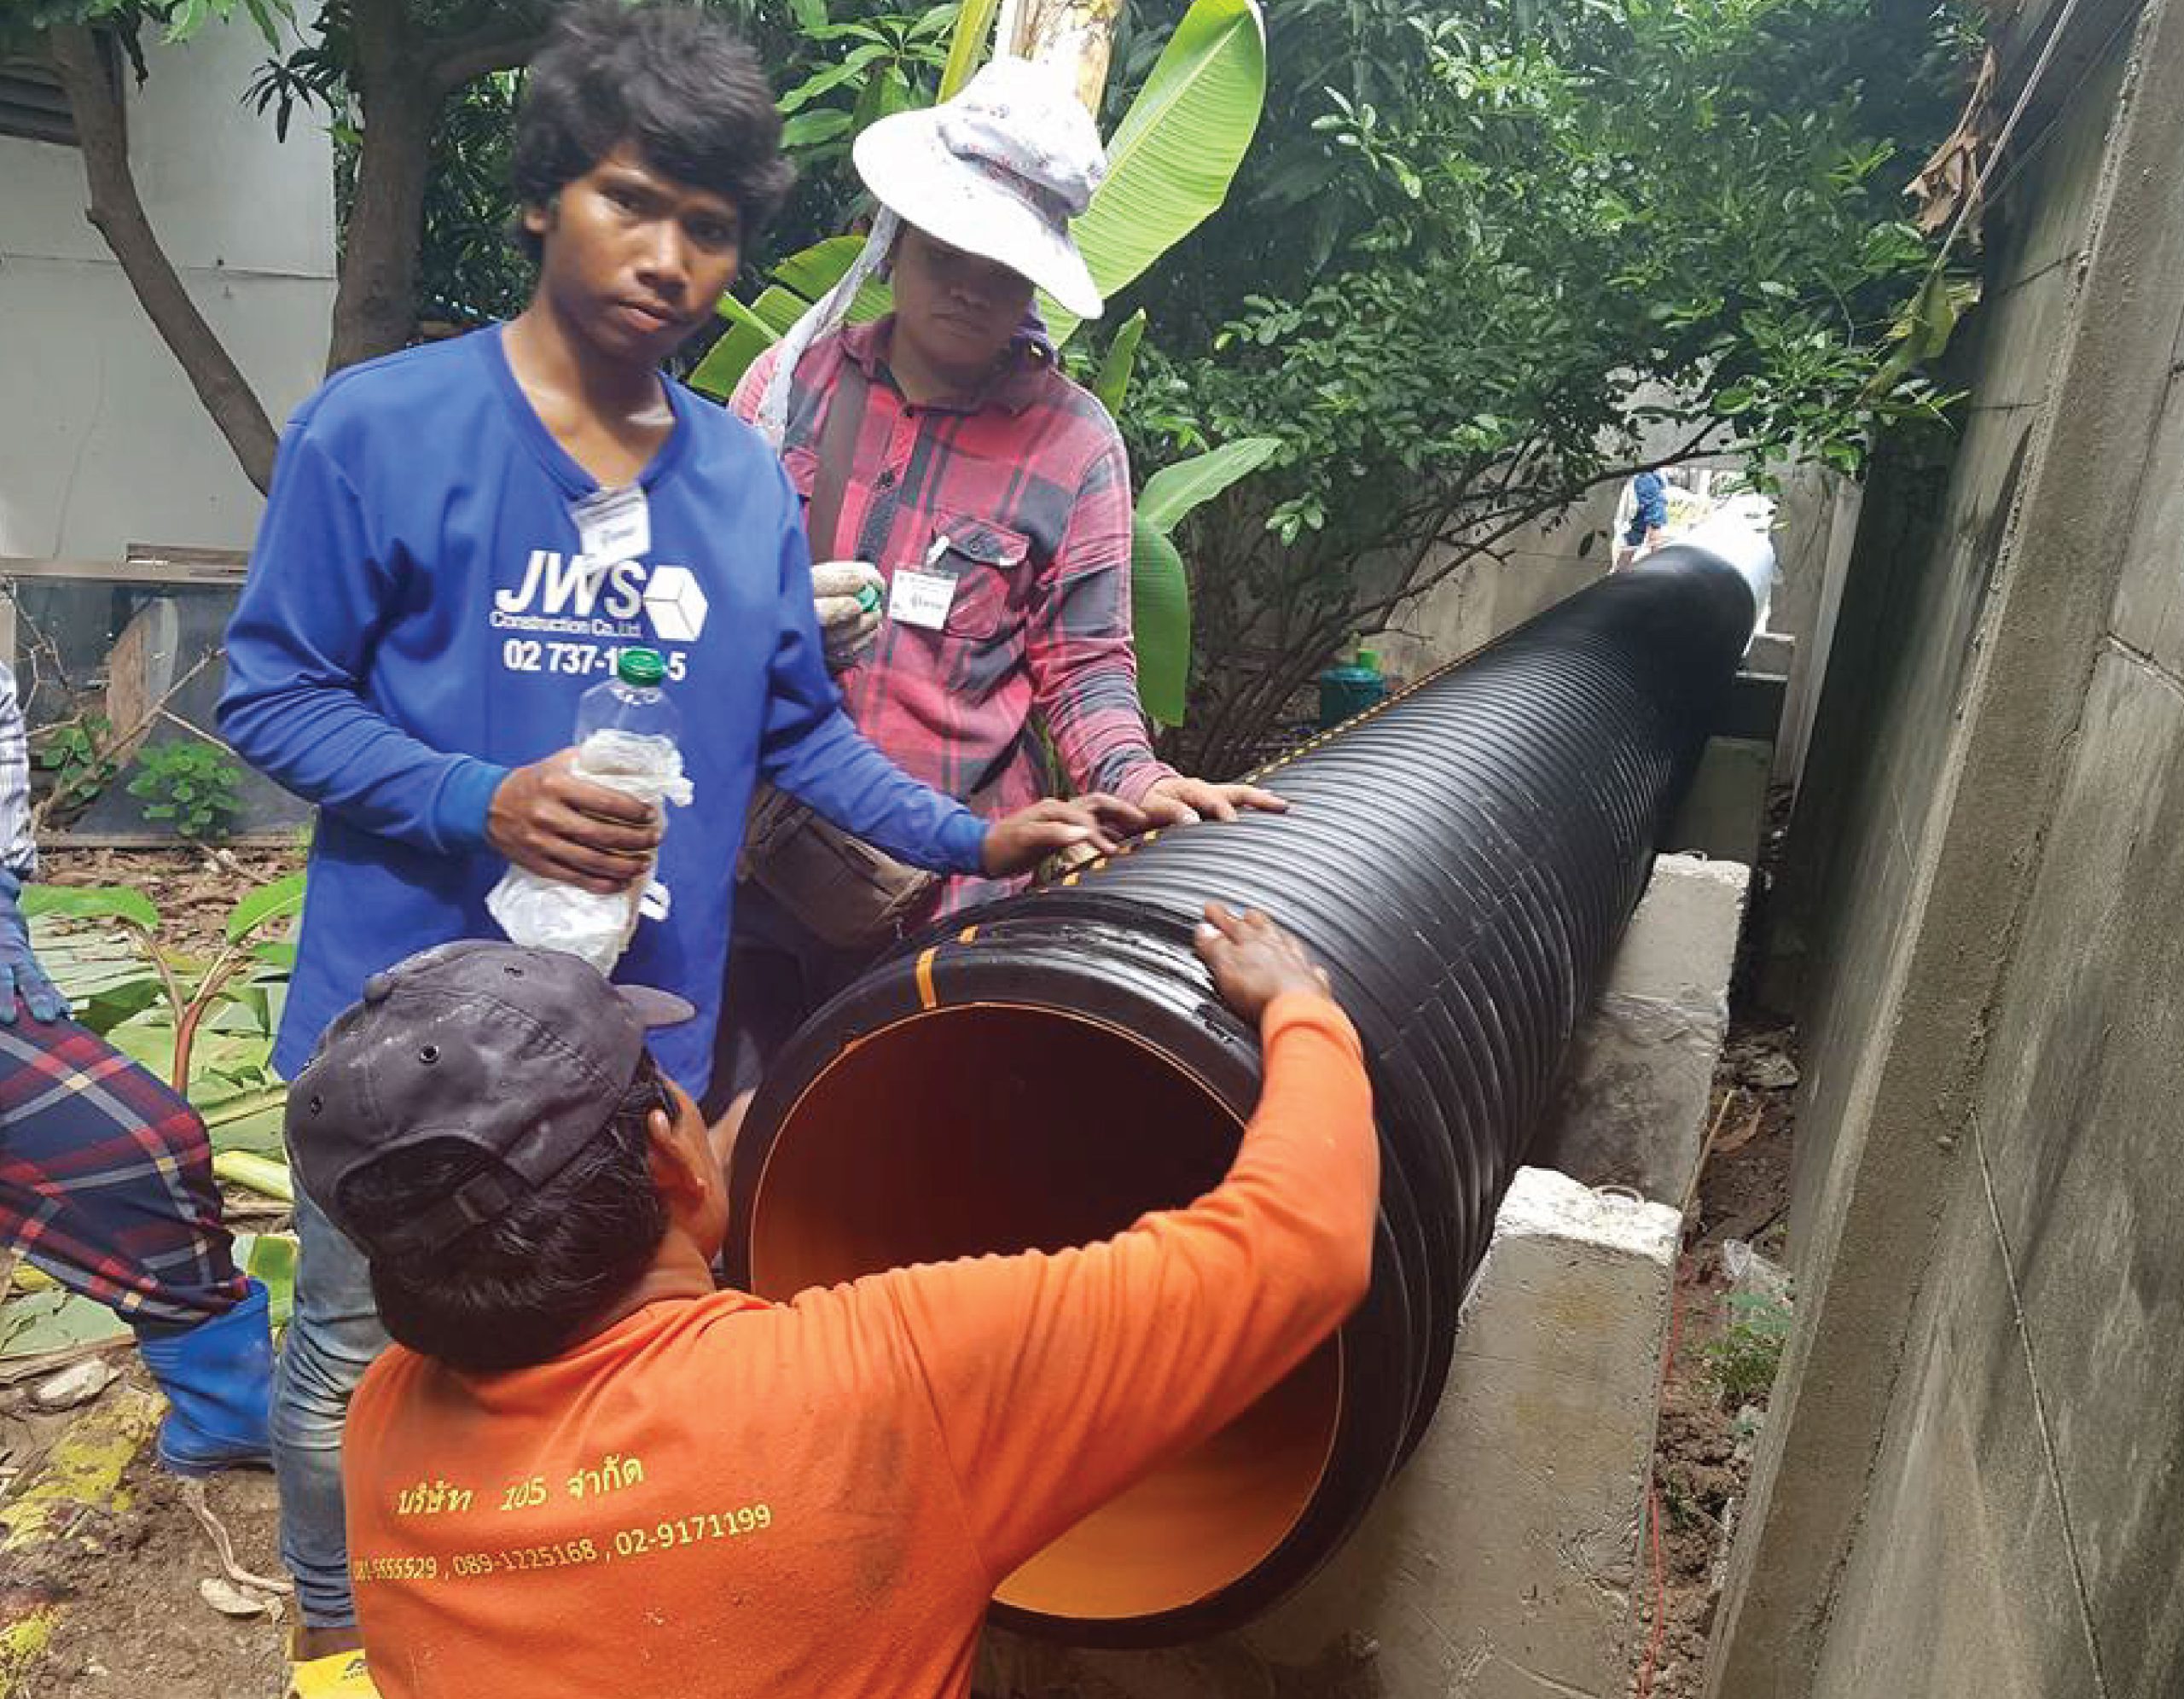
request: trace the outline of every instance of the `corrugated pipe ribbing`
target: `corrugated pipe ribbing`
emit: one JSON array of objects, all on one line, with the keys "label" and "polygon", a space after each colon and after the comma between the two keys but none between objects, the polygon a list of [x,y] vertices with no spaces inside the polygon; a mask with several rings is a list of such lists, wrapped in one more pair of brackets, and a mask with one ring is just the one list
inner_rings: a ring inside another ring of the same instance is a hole
[{"label": "corrugated pipe ribbing", "polygon": [[1149,835],[1118,856],[905,946],[819,1013],[786,1049],[748,1116],[733,1161],[732,1274],[773,1296],[915,1260],[1089,1242],[1217,1184],[1258,1093],[1258,1042],[1215,998],[1191,940],[1205,899],[1262,908],[1308,942],[1362,1034],[1374,1084],[1385,1177],[1371,1295],[1337,1335],[1229,1428],[1064,1535],[998,1590],[996,1620],[1086,1644],[1179,1643],[1250,1618],[1297,1585],[1341,1545],[1431,1420],[1449,1366],[1460,1304],[1572,1033],[1648,875],[1652,854],[1749,638],[1767,556],[1672,544],[1280,761],[1266,775],[1292,812]]}]

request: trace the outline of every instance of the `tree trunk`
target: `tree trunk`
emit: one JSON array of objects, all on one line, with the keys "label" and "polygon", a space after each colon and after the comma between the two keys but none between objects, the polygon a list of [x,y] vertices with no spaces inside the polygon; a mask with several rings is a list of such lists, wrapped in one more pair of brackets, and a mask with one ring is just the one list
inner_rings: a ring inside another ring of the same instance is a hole
[{"label": "tree trunk", "polygon": [[346,228],[328,357],[329,371],[398,350],[410,341],[415,328],[415,286],[432,136],[444,96],[418,55],[405,0],[357,0],[352,14],[357,95],[363,125],[354,193]]},{"label": "tree trunk", "polygon": [[344,231],[342,262],[328,362],[328,372],[398,350],[411,341],[415,328],[415,292],[424,196],[430,165],[431,141],[441,104],[439,96],[420,84],[389,87],[369,79],[363,92],[363,123],[353,199]]},{"label": "tree trunk", "polygon": [[1005,8],[1000,22],[1009,31],[1008,38],[997,38],[1000,50],[1058,66],[1072,77],[1081,102],[1096,116],[1100,109],[1109,67],[1114,29],[1121,11],[1122,0],[1019,0]]},{"label": "tree trunk", "polygon": [[278,439],[251,386],[188,294],[145,213],[131,169],[121,106],[92,32],[81,26],[62,25],[47,32],[47,49],[67,99],[82,153],[90,200],[86,215],[113,254],[151,323],[187,375],[205,409],[233,450],[245,474],[262,492],[270,488]]}]

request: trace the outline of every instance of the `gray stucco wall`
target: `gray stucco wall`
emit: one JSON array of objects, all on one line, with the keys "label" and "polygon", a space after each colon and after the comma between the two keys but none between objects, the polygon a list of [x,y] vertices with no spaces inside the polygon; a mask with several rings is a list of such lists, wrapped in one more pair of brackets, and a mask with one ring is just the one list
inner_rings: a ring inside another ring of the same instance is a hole
[{"label": "gray stucco wall", "polygon": [[2183,1356],[2184,1216],[2173,1207],[2171,1155],[2184,1132],[2184,0],[2156,0],[2141,18],[2098,3],[2074,20],[2053,84],[2067,99],[2030,120],[2043,145],[2012,188],[1970,366],[1975,405],[1941,499],[1924,469],[1897,466],[1870,492],[1796,826],[1808,1053],[1793,1220],[1800,1310],[1731,1567],[1711,1679],[1721,1699],[1900,1695],[1926,1699],[2100,1699],[2184,1691]]},{"label": "gray stucco wall", "polygon": [[[0,137],[0,556],[118,561],[130,544],[241,549],[250,544],[262,503],[87,217],[83,158],[73,147]],[[284,143],[244,96],[269,50],[255,26],[245,19],[212,26],[179,46],[146,31],[147,80],[124,79],[131,160],[146,212],[190,296],[238,364],[276,428],[322,377],[335,284],[334,160],[322,113],[299,113]]]}]

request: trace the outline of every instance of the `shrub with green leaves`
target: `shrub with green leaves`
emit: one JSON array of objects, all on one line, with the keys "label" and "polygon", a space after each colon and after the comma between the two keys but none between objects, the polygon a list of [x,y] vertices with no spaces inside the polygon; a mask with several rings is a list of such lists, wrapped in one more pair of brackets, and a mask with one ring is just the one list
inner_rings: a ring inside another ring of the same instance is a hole
[{"label": "shrub with green leaves", "polygon": [[136,772],[126,788],[142,801],[145,818],[166,825],[189,841],[220,841],[231,835],[243,810],[239,791],[242,771],[223,749],[204,742],[179,741],[148,748],[139,757]]},{"label": "shrub with green leaves", "polygon": [[58,722],[40,730],[33,737],[35,763],[51,779],[50,812],[65,818],[84,809],[98,799],[119,768],[109,752],[113,729],[104,713],[87,713],[68,720]]},{"label": "shrub with green leaves", "polygon": [[1768,1293],[1733,1291],[1728,1297],[1728,1322],[1722,1335],[1703,1348],[1708,1374],[1725,1409],[1734,1411],[1745,1405],[1763,1402],[1773,1387],[1793,1321],[1791,1304]]},{"label": "shrub with green leaves", "polygon": [[1227,204],[1188,246],[1124,299],[1151,317],[1127,421],[1133,455],[1156,465],[1182,448],[1269,434],[1284,444],[1271,466],[1188,527],[1202,682],[1181,760],[1203,771],[1228,771],[1284,702],[1350,638],[1591,486],[1701,438],[1757,465],[1809,458],[1855,471],[1877,428],[1938,416],[1948,399],[1902,347],[1932,352],[1926,306],[1964,299],[1924,285],[1937,258],[1902,191],[1954,120],[1974,61],[1963,19],[1944,6],[1833,0],[1468,0],[1461,6],[1303,0],[1270,10],[1269,119]]}]

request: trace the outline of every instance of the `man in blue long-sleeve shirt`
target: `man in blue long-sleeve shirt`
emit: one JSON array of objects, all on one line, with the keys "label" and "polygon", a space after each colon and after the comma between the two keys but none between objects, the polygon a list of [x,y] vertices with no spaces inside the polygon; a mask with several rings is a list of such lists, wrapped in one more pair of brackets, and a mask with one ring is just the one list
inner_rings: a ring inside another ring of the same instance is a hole
[{"label": "man in blue long-sleeve shirt", "polygon": [[[780,121],[756,62],[722,24],[692,7],[572,7],[531,69],[513,155],[526,242],[541,267],[531,303],[514,322],[337,375],[292,418],[229,645],[222,730],[243,756],[320,810],[297,963],[274,1060],[290,1076],[373,975],[427,945],[495,933],[484,899],[508,862],[603,892],[627,888],[657,850],[671,917],[641,923],[617,977],[678,993],[698,1012],[653,1045],[662,1067],[694,1097],[705,1091],[745,806],[760,775],[901,858],[946,872],[1014,873],[1136,812],[1105,798],[1043,804],[990,825],[899,771],[851,728],[826,672],[795,491],[755,433],[659,375],[659,361],[712,314],[747,237],[775,207],[790,176],[776,153]],[[298,1693],[366,1694],[346,1572],[338,1460],[346,1396],[383,1342],[362,1261],[306,1196],[297,1201],[304,1263],[272,1418],[286,1560],[299,1581]],[[660,650],[686,725],[682,756],[696,798],[664,838],[652,811],[569,772],[577,700],[633,645]]]}]

